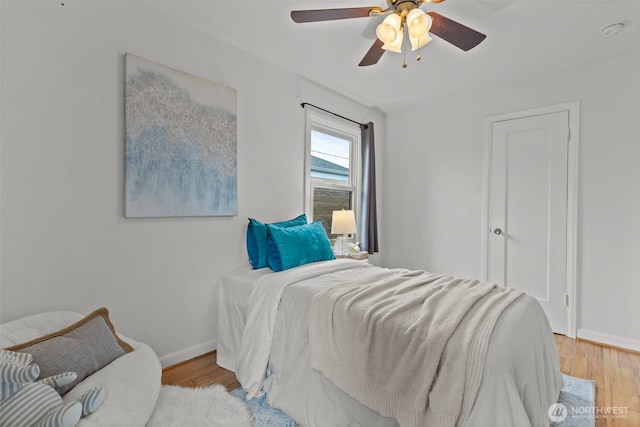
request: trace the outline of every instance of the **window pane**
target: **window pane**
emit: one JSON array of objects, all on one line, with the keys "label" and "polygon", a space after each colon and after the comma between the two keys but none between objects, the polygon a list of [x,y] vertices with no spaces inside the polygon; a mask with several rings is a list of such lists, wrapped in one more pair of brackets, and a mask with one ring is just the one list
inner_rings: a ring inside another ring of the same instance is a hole
[{"label": "window pane", "polygon": [[330,235],[331,229],[332,213],[334,210],[347,209],[351,209],[351,191],[337,190],[318,188],[314,188],[313,193],[313,220],[319,220],[323,225],[330,239],[334,239],[336,235]]},{"label": "window pane", "polygon": [[349,182],[350,150],[350,141],[340,138],[315,130],[311,130],[311,177],[343,182]]}]

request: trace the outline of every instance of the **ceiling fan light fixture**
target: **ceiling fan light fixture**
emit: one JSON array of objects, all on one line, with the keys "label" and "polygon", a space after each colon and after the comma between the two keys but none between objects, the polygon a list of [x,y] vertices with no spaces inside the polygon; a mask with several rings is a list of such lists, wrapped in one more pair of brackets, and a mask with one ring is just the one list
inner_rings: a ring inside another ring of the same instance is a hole
[{"label": "ceiling fan light fixture", "polygon": [[[433,11],[426,12],[419,10],[422,3],[440,3],[445,0],[386,0],[388,8],[373,6],[333,8],[329,9],[297,10],[291,11],[291,19],[297,23],[302,23],[340,20],[345,19],[384,16],[384,20],[376,28],[376,39],[358,65],[367,66],[376,64],[386,51],[402,53],[403,41],[405,37],[409,38],[413,50],[417,50],[431,41],[430,32],[465,52],[472,49],[485,39],[486,35]],[[432,26],[433,20],[437,24]],[[403,34],[406,28],[407,34]]]},{"label": "ceiling fan light fixture", "polygon": [[391,44],[395,42],[398,37],[402,38],[401,23],[401,17],[395,13],[392,13],[385,18],[382,23],[377,26],[376,31],[377,36],[383,43],[387,44]]},{"label": "ceiling fan light fixture", "polygon": [[395,40],[389,43],[384,43],[382,47],[384,50],[397,53],[401,53],[403,41],[403,33],[402,28],[397,32],[397,36]]}]

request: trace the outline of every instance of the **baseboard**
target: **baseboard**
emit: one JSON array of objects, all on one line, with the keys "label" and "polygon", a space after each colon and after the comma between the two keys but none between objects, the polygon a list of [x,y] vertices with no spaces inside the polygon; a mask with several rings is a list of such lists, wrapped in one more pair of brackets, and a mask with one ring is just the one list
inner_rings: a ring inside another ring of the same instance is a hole
[{"label": "baseboard", "polygon": [[596,342],[619,348],[640,352],[640,341],[630,339],[597,332],[582,329],[578,329],[577,334],[577,338]]},{"label": "baseboard", "polygon": [[210,340],[205,342],[204,342],[176,352],[160,357],[159,359],[163,368],[188,360],[195,357],[212,351],[216,349],[216,340]]}]

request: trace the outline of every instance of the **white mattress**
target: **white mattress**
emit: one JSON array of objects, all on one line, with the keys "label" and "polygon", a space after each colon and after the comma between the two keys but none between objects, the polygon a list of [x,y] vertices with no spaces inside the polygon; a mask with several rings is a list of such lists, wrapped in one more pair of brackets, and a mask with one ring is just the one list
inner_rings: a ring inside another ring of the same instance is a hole
[{"label": "white mattress", "polygon": [[[481,385],[473,407],[465,426],[549,426],[547,411],[550,404],[555,402],[563,385],[555,342],[546,318],[536,299],[525,295],[512,304],[503,314],[497,323],[490,342]],[[269,357],[269,377],[263,388],[271,405],[283,410],[302,425],[310,427],[398,427],[396,420],[383,417],[348,396],[321,374],[310,367],[307,328],[308,309],[313,295],[319,288],[337,280],[339,271],[317,277],[298,281],[284,288],[274,324]],[[236,372],[244,329],[247,321],[248,302],[257,280],[266,275],[279,274],[268,279],[273,279],[296,273],[273,273],[270,269],[254,270],[247,266],[236,269],[223,277],[218,288],[218,363],[225,368]]]}]

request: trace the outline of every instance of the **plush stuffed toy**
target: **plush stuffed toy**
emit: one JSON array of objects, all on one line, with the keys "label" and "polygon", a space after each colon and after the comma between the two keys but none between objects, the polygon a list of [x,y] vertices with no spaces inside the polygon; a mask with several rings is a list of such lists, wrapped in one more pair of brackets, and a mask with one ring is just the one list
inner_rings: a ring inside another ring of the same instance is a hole
[{"label": "plush stuffed toy", "polygon": [[32,363],[32,356],[27,353],[18,353],[6,350],[0,350],[0,425],[4,427],[73,427],[79,422],[80,418],[93,413],[103,402],[105,395],[104,388],[94,388],[83,395],[80,400],[65,404],[57,389],[75,381],[77,375],[72,372],[68,372],[35,381],[40,372],[38,365]]}]

